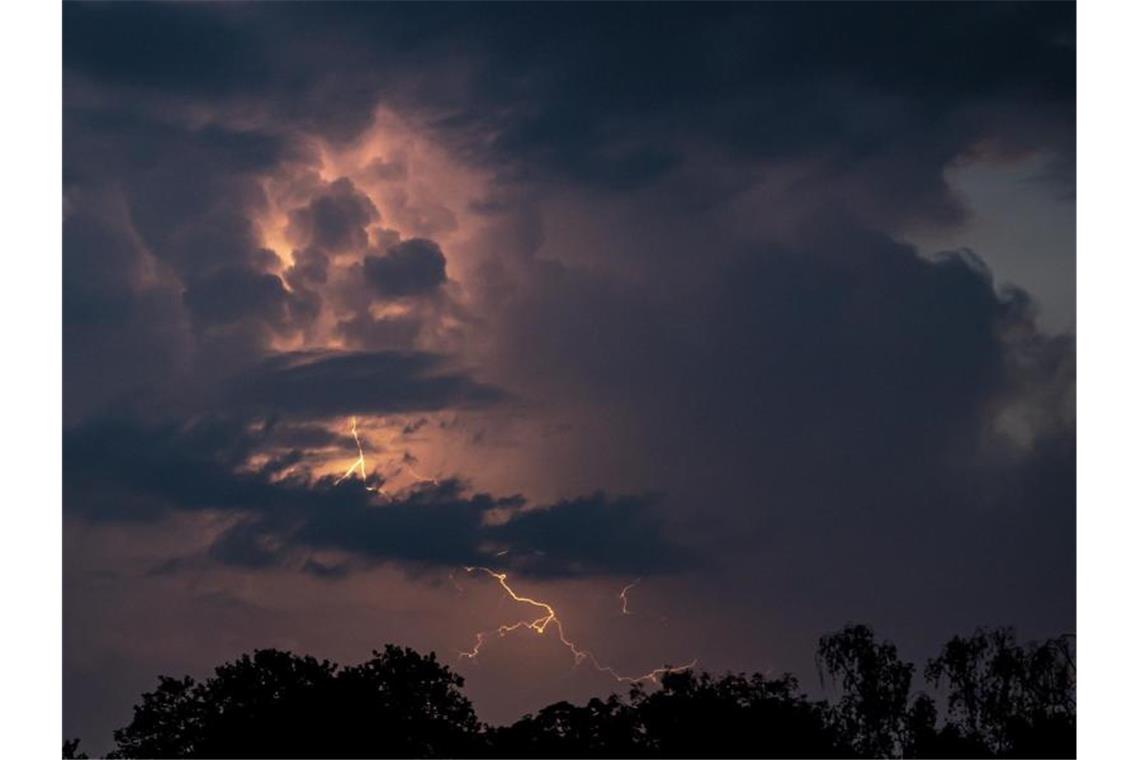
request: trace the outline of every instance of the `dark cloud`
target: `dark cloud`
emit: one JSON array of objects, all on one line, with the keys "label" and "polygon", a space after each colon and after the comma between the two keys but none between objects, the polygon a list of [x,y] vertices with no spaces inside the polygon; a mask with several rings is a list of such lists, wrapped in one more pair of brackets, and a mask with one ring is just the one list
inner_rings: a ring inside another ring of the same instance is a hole
[{"label": "dark cloud", "polygon": [[[1040,615],[1064,615],[1071,610],[1072,566],[1074,380],[1071,338],[1045,336],[1034,327],[1032,305],[1023,292],[996,287],[986,266],[969,251],[947,252],[931,260],[884,234],[831,219],[820,219],[791,246],[755,246],[719,253],[721,264],[660,271],[649,287],[545,264],[530,289],[504,306],[494,330],[503,340],[500,372],[545,399],[586,396],[622,422],[601,426],[579,455],[639,473],[666,494],[656,512],[683,533],[700,557],[716,556],[746,572],[783,578],[778,598],[790,606],[825,595],[820,589],[854,565],[860,568],[859,590],[902,588],[900,562],[917,580],[957,576],[972,589],[955,591],[954,610],[985,608],[1005,592],[988,592],[984,575],[1002,574]],[[1048,573],[1056,593],[1040,590],[1027,568]],[[923,596],[925,615],[948,615],[936,599]],[[1011,414],[1020,421],[1018,433],[1001,427]],[[869,610],[880,603],[861,595]]]},{"label": "dark cloud", "polygon": [[[659,272],[669,287],[644,288],[551,264],[542,266],[532,292],[509,303],[499,324],[515,362],[508,371],[560,387],[582,387],[615,402],[675,409],[660,419],[674,420],[678,413],[713,421],[745,414],[779,435],[793,435],[806,424],[859,435],[873,425],[883,441],[897,442],[896,436],[946,435],[948,425],[974,427],[993,401],[1020,392],[1010,362],[1023,344],[1042,339],[1032,324],[1032,304],[1021,291],[997,289],[985,264],[970,251],[946,252],[931,260],[883,233],[822,218],[792,246],[772,244],[719,253],[719,264]],[[926,411],[939,409],[936,422]]]},{"label": "dark cloud", "polygon": [[74,199],[74,207],[66,212],[63,227],[63,322],[65,417],[70,421],[161,384],[180,367],[188,344],[188,330],[180,308],[180,291],[174,283],[158,282],[146,288],[140,285],[147,272],[147,256],[122,220],[121,206],[100,195],[92,199],[83,194]]},{"label": "dark cloud", "polygon": [[122,229],[93,214],[80,214],[72,213],[65,218],[63,225],[63,241],[67,252],[69,265],[63,272],[63,319],[66,326],[105,323],[125,324],[132,310],[128,298],[132,285],[132,273],[139,268],[139,256],[134,244]]},{"label": "dark cloud", "polygon": [[202,278],[191,282],[184,294],[184,301],[193,317],[208,325],[223,325],[250,320],[261,321],[276,327],[282,327],[287,322],[289,295],[280,278],[276,275],[238,268],[221,268]]},{"label": "dark cloud", "polygon": [[263,248],[254,218],[266,203],[261,183],[265,173],[283,161],[299,159],[290,142],[268,131],[229,128],[182,119],[151,104],[106,98],[86,85],[75,84],[65,96],[64,177],[64,299],[69,419],[114,404],[128,404],[167,393],[166,403],[193,395],[188,378],[215,375],[255,358],[280,333],[292,333],[310,323],[321,307],[301,292],[288,293],[272,270],[280,263]]},{"label": "dark cloud", "polygon": [[215,419],[203,424],[183,423],[146,426],[126,419],[104,418],[64,432],[64,455],[65,511],[98,520],[112,519],[157,520],[175,509],[208,509],[269,508],[259,477],[253,474],[233,476],[228,469],[251,454],[253,441],[239,421]]},{"label": "dark cloud", "polygon": [[375,292],[385,297],[399,297],[419,295],[433,291],[446,281],[446,260],[439,246],[433,240],[414,238],[402,242],[392,247],[382,256],[366,256],[363,265],[363,273],[368,283]]},{"label": "dark cloud", "polygon": [[[1003,131],[1012,142],[1070,146],[1075,64],[1072,43],[1073,6],[1051,6],[953,7],[899,9],[884,5],[856,7],[677,6],[654,14],[653,34],[644,33],[642,13],[615,7],[588,14],[572,8],[532,9],[513,16],[479,52],[484,54],[472,107],[447,123],[460,131],[470,129],[472,149],[531,178],[547,174],[620,190],[652,183],[702,144],[731,155],[735,163],[751,159],[764,164],[807,158],[826,162],[834,172],[870,164],[889,165],[892,178],[862,171],[864,182],[883,191],[903,180],[919,193],[897,197],[909,205],[947,202],[939,173],[947,158],[989,132]],[[1001,128],[1014,101],[1034,115],[1014,131]],[[583,38],[591,39],[592,56],[574,53]],[[473,144],[489,132],[495,137],[488,147]],[[480,32],[503,20],[487,18]],[[533,35],[536,26],[550,34]],[[904,157],[895,147],[907,144]]]},{"label": "dark cloud", "polygon": [[282,34],[293,35],[320,20],[322,14],[303,13],[290,18],[284,27],[266,21],[254,6],[211,9],[175,5],[135,10],[112,4],[105,7],[79,7],[66,13],[63,24],[67,81],[106,81],[135,101],[157,94],[188,97],[222,103],[250,102],[251,92],[270,96],[260,104],[281,121],[305,125],[345,139],[366,126],[376,97],[384,90],[385,77],[356,68],[357,77],[331,77],[319,88],[314,87],[313,66],[318,57],[344,67],[345,74],[366,62],[363,44],[341,45],[338,55],[330,55],[336,48],[330,39],[299,34],[288,56],[282,56],[279,42]]},{"label": "dark cloud", "polygon": [[318,352],[283,354],[266,359],[260,366],[235,381],[231,397],[234,403],[274,414],[315,417],[357,414],[377,414],[412,411],[433,411],[448,407],[482,406],[505,400],[505,393],[449,368],[444,358],[429,353],[392,351],[367,353],[324,353]]},{"label": "dark cloud", "polygon": [[116,194],[130,211],[119,223],[129,224],[131,233],[158,260],[168,265],[180,276],[198,276],[220,266],[256,265],[262,247],[251,215],[265,205],[260,181],[265,172],[294,156],[289,141],[267,131],[231,129],[215,125],[197,126],[146,113],[146,109],[122,109],[69,106],[63,156],[68,168],[64,195],[81,194],[76,201],[79,210],[98,200],[96,193]]},{"label": "dark cloud", "polygon": [[292,287],[301,289],[327,283],[330,261],[329,256],[321,249],[311,246],[293,251],[294,263],[286,273],[285,277]]},{"label": "dark cloud", "polygon": [[[677,569],[690,564],[692,560],[680,548],[662,540],[663,524],[654,512],[661,500],[656,496],[630,496],[608,497],[602,491],[592,495],[559,502],[549,507],[522,512],[509,521],[488,532],[516,555],[511,564],[530,573],[562,574],[569,568],[577,572],[601,572],[630,574]],[[527,554],[527,549],[541,553]]]},{"label": "dark cloud", "polygon": [[411,347],[422,326],[420,320],[413,317],[394,317],[374,318],[366,313],[360,313],[349,319],[343,320],[337,324],[337,334],[346,340],[350,346],[371,350]]},{"label": "dark cloud", "polygon": [[[135,86],[148,87],[175,87],[197,92],[241,91],[256,84],[265,84],[273,63],[260,55],[266,50],[249,39],[249,30],[233,23],[238,20],[233,15],[199,12],[174,6],[149,8],[142,14],[130,14],[113,6],[104,9],[78,8],[68,13],[64,21],[65,57],[68,65],[96,76]],[[138,34],[144,25],[153,28],[158,34],[149,38]],[[187,63],[200,55],[205,59],[198,66]]]},{"label": "dark cloud", "polygon": [[290,217],[291,232],[317,248],[334,253],[363,249],[368,243],[367,226],[381,217],[369,197],[357,189],[348,178],[340,178],[330,184],[326,191],[312,199],[307,206],[293,212]]},{"label": "dark cloud", "polygon": [[[343,481],[296,474],[282,477],[274,461],[251,470],[245,458],[276,436],[273,426],[256,426],[248,420],[212,418],[189,424],[146,425],[124,420],[103,420],[64,433],[64,460],[67,510],[97,521],[154,521],[176,511],[213,511],[231,514],[237,519],[212,542],[208,553],[213,560],[253,569],[289,565],[334,576],[341,572],[310,557],[312,551],[333,551],[346,554],[360,566],[391,561],[423,566],[459,566],[489,562],[530,574],[565,575],[623,572],[660,572],[680,568],[684,555],[644,513],[653,501],[639,497],[607,497],[604,493],[529,509],[521,496],[496,497],[483,493],[470,494],[462,483],[453,479],[419,485],[385,498],[367,489],[361,480]],[[382,481],[371,475],[370,485],[382,485]],[[495,511],[499,519],[486,520]]]},{"label": "dark cloud", "polygon": [[[1075,71],[1073,5],[1067,3],[897,8],[886,5],[799,7],[709,4],[656,9],[651,34],[645,33],[643,15],[634,9],[553,7],[517,9],[443,7],[401,8],[241,8],[212,13],[196,8],[78,7],[65,13],[65,71],[102,80],[219,101],[251,96],[282,119],[344,137],[363,127],[377,101],[439,113],[434,123],[467,154],[517,178],[549,176],[622,190],[647,185],[682,163],[695,144],[707,144],[741,159],[818,158],[840,171],[889,160],[891,171],[920,192],[911,202],[947,202],[937,174],[946,158],[995,133],[1009,146],[1072,146]],[[219,50],[210,67],[202,67],[186,30],[199,28]],[[285,56],[275,55],[282,37],[305,39]],[[894,155],[899,144],[910,144],[909,161]],[[579,55],[583,40],[589,40],[591,56]],[[456,65],[468,72],[459,83],[453,75]]]}]

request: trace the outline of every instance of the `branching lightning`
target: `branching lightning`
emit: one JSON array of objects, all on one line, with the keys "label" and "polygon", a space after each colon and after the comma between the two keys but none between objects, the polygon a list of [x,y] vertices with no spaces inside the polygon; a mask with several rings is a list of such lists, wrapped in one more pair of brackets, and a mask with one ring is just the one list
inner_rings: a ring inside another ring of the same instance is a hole
[{"label": "branching lightning", "polygon": [[[577,666],[587,661],[596,671],[610,675],[616,682],[633,684],[645,682],[658,683],[661,675],[693,669],[698,661],[694,658],[690,663],[677,667],[661,667],[640,675],[625,675],[608,665],[603,665],[592,652],[581,648],[567,637],[561,620],[552,606],[546,602],[518,594],[508,583],[506,573],[499,573],[482,566],[464,568],[468,574],[482,573],[494,578],[512,601],[540,610],[538,617],[500,625],[493,632],[477,632],[472,650],[458,653],[461,659],[476,659],[491,633],[497,633],[500,638],[523,627],[541,635],[553,626],[561,644],[569,650]],[[357,457],[336,481],[338,485],[357,473],[366,489],[382,496],[390,501],[391,497],[380,487],[368,484],[368,473],[363,446],[358,430],[358,422],[355,416],[351,418],[351,431],[357,450]],[[618,596],[622,603],[621,614],[629,616],[627,593],[642,581],[638,579],[622,588]],[[435,479],[422,477],[410,466],[414,460],[406,453],[401,467],[418,481],[436,483]],[[462,593],[463,589],[451,573],[449,579],[456,590]],[[497,552],[495,556],[505,556],[509,550],[505,549]]]},{"label": "branching lightning", "polygon": [[367,483],[368,474],[362,444],[359,435],[357,425],[357,419],[355,416],[351,418],[351,433],[354,439],[358,453],[358,457],[339,479],[334,482],[338,485],[351,476],[354,472],[358,472],[366,490],[377,493],[389,500],[392,498],[379,486],[372,486]]},{"label": "branching lightning", "polygon": [[[354,415],[351,419],[350,431],[354,440],[357,451],[357,457],[339,478],[334,482],[338,485],[354,475],[358,474],[366,489],[382,496],[390,502],[393,498],[381,487],[368,484],[368,472],[362,443],[358,429],[358,420]],[[416,460],[406,451],[395,474],[405,472],[419,483],[429,483],[433,485],[439,483],[437,479],[423,476],[416,471],[412,465]]]},{"label": "branching lightning", "polygon": [[[659,677],[668,673],[689,670],[696,665],[697,659],[683,666],[658,668],[644,674],[635,676],[623,675],[610,666],[601,664],[592,652],[580,648],[566,637],[562,623],[553,607],[548,603],[518,594],[508,583],[506,573],[497,573],[485,567],[465,567],[467,573],[483,573],[495,579],[513,601],[533,607],[542,612],[537,618],[501,625],[493,631],[501,637],[520,628],[526,628],[541,635],[553,626],[561,643],[571,652],[577,665],[587,661],[598,671],[609,675],[617,681],[623,683],[658,682]],[[460,658],[473,659],[478,656],[490,632],[478,632],[472,650],[459,653]]]}]

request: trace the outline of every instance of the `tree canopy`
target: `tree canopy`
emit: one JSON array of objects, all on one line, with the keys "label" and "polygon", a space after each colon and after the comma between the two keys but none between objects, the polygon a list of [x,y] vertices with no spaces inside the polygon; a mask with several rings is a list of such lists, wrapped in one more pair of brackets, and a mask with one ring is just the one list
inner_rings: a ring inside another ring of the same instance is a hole
[{"label": "tree canopy", "polygon": [[[675,672],[664,674],[658,686],[634,685],[626,695],[592,699],[582,706],[559,701],[502,728],[482,724],[462,690],[464,679],[430,655],[391,645],[364,662],[349,667],[273,649],[259,650],[219,666],[204,682],[161,675],[154,691],[143,694],[130,723],[115,732],[113,757],[245,758],[278,757],[1074,757],[1076,752],[1075,655],[1071,636],[1020,644],[1010,628],[980,629],[968,637],[953,637],[922,671],[935,696],[911,690],[916,666],[901,660],[893,643],[879,640],[866,625],[850,625],[819,640],[817,661],[822,681],[837,691],[834,701],[810,700],[790,673],[773,679],[759,674]],[[64,742],[63,757],[84,757],[75,739]]]}]

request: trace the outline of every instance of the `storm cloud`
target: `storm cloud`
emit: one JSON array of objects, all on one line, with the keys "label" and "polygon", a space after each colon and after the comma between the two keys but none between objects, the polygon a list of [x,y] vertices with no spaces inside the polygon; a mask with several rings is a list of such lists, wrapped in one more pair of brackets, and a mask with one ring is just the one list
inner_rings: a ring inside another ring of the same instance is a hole
[{"label": "storm cloud", "polygon": [[[88,576],[97,556],[119,572],[121,547],[98,530],[175,537],[177,524],[205,535],[194,550],[154,548],[145,566],[171,584],[224,583],[218,576],[320,578],[332,599],[379,566],[408,572],[368,596],[368,604],[398,610],[399,587],[472,563],[510,570],[535,583],[612,583],[652,574],[662,603],[695,611],[674,625],[713,652],[711,668],[795,667],[805,641],[855,616],[886,625],[905,650],[981,623],[1015,623],[1034,636],[1069,630],[1075,617],[1075,333],[1043,328],[1048,304],[1019,277],[1045,254],[994,249],[1013,238],[978,233],[960,245],[922,242],[973,229],[980,208],[1011,229],[1039,222],[1004,205],[1016,195],[1030,210],[1068,202],[1075,191],[1075,12],[1068,3],[528,5],[400,4],[67,4],[64,9],[64,504],[74,560],[65,602],[116,593]],[[123,643],[97,631],[67,652],[68,663]],[[995,266],[1005,253],[1023,270]]]}]

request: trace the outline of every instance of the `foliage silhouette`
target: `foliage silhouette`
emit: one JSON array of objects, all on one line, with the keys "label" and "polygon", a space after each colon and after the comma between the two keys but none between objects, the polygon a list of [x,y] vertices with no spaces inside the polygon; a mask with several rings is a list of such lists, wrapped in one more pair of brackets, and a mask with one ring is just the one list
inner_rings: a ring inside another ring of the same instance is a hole
[{"label": "foliage silhouette", "polygon": [[663,675],[659,691],[633,687],[628,703],[613,695],[605,701],[595,698],[582,708],[560,701],[506,728],[489,731],[489,746],[495,756],[513,757],[829,757],[846,755],[838,737],[827,729],[823,707],[796,694],[797,684],[792,676],[770,681],[758,674],[748,677],[730,674],[716,679],[706,673],[677,672]]},{"label": "foliage silhouette", "polygon": [[970,638],[955,637],[945,645],[940,655],[928,662],[926,677],[936,685],[944,681],[949,684],[948,704],[950,716],[961,728],[963,735],[988,748],[994,755],[1008,757],[1042,757],[1058,753],[1075,757],[1076,689],[1076,666],[1071,637],[1062,637],[1024,646],[1018,644],[1011,628],[988,630],[980,629]]},{"label": "foliage silhouette", "polygon": [[63,760],[87,760],[88,756],[77,749],[80,741],[77,737],[76,739],[64,740],[62,750],[62,756]]},{"label": "foliage silhouette", "polygon": [[847,737],[855,754],[867,757],[895,757],[907,743],[907,709],[914,666],[900,661],[895,646],[887,642],[877,643],[870,628],[864,625],[849,625],[839,632],[823,636],[818,645],[817,663],[822,675],[824,671],[841,684],[844,694],[830,712],[833,724],[840,734]]},{"label": "foliage silhouette", "polygon": [[[205,683],[162,676],[155,691],[144,694],[129,725],[114,732],[116,757],[914,757],[1075,757],[1075,658],[1070,637],[1020,645],[1010,629],[978,630],[971,637],[951,639],[923,671],[928,682],[943,691],[948,717],[940,720],[937,700],[923,693],[910,694],[915,666],[900,659],[894,645],[877,639],[867,626],[851,625],[820,639],[817,660],[820,676],[840,690],[834,703],[808,700],[794,677],[683,672],[664,674],[659,687],[634,686],[625,697],[594,698],[581,706],[559,701],[502,728],[482,725],[462,691],[463,680],[431,656],[389,645],[363,664],[347,667],[275,650],[260,650],[219,667]],[[77,757],[78,739],[64,742],[63,757]]]},{"label": "foliage silhouette", "polygon": [[824,703],[810,703],[798,691],[798,682],[789,674],[773,681],[756,674],[751,676],[729,675],[715,680],[707,674],[696,675],[685,672],[666,675],[659,691],[649,693],[639,690],[634,694],[634,703],[641,713],[651,756],[693,757],[709,754],[716,756],[775,757],[829,757],[846,755],[845,741],[828,728]]},{"label": "foliage silhouette", "polygon": [[464,680],[436,661],[434,654],[424,657],[411,650],[390,645],[363,664],[342,669],[334,664],[275,650],[261,650],[220,667],[206,683],[162,677],[157,690],[144,695],[130,725],[115,732],[116,757],[447,757],[475,753],[479,724],[469,701],[459,692]]}]

